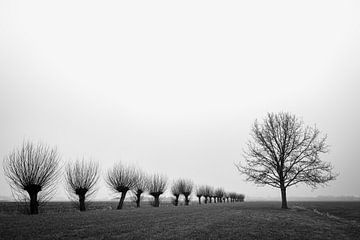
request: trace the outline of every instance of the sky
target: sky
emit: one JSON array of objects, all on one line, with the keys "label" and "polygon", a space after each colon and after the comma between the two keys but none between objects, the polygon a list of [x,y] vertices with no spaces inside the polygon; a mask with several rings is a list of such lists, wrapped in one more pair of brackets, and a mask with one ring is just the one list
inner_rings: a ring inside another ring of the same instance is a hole
[{"label": "sky", "polygon": [[[288,189],[288,196],[360,196],[359,180],[360,156],[359,138],[360,130],[360,1],[333,1],[186,1],[31,1],[1,0],[0,5],[0,158],[4,159],[13,149],[19,147],[24,139],[56,146],[61,157],[62,164],[84,157],[99,162],[102,176],[117,162],[133,164],[150,173],[165,173],[171,181],[178,178],[190,178],[197,184],[206,184],[254,197],[280,198],[280,191],[271,187],[261,187],[246,182],[233,165],[243,159],[242,154],[250,137],[250,131],[255,119],[263,119],[268,112],[290,112],[302,119],[306,125],[317,126],[328,138],[330,152],[322,156],[323,161],[331,162],[339,176],[326,187],[314,189],[300,185]],[[11,191],[1,167],[0,172],[0,196],[11,196]],[[105,199],[113,197],[102,177],[96,198]],[[66,199],[64,187],[60,182],[55,199]]]}]

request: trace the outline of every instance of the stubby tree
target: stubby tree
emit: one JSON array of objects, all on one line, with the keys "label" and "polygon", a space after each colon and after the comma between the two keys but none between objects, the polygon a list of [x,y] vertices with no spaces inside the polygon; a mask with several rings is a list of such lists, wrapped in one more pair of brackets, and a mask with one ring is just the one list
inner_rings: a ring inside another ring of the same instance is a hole
[{"label": "stubby tree", "polygon": [[132,190],[133,193],[135,197],[136,207],[140,208],[141,196],[146,190],[147,188],[147,181],[148,183],[147,177],[145,173],[138,169],[137,171],[136,169],[136,178],[135,176],[136,181],[134,182],[136,182]]},{"label": "stubby tree", "polygon": [[184,179],[180,179],[182,180],[179,180],[180,189],[180,193],[184,195],[185,199],[185,204],[186,206],[189,205],[190,198],[189,200],[189,198],[193,190],[193,186],[194,186],[193,182],[190,180]]},{"label": "stubby tree", "polygon": [[97,163],[91,161],[87,161],[83,160],[77,160],[76,162],[67,164],[65,177],[67,186],[66,189],[68,193],[70,198],[75,201],[78,197],[79,207],[79,211],[85,211],[86,209],[85,205],[85,201],[88,201],[91,196],[96,192],[96,185],[99,179],[99,167]]},{"label": "stubby tree", "polygon": [[333,168],[331,164],[320,160],[320,155],[329,151],[326,142],[326,136],[322,136],[319,130],[315,127],[305,126],[303,122],[294,115],[280,112],[282,113],[269,113],[261,124],[256,120],[252,128],[252,139],[248,143],[247,148],[244,153],[245,162],[241,162],[236,165],[240,173],[246,176],[247,180],[259,185],[268,185],[281,189],[282,207],[284,209],[288,208],[287,203],[286,192],[287,188],[299,183],[304,183],[312,187],[325,184],[331,180],[335,179],[337,175],[332,172]]},{"label": "stubby tree", "polygon": [[198,203],[201,204],[201,197],[204,196],[205,192],[205,186],[200,186],[196,188],[196,195],[198,198]]},{"label": "stubby tree", "polygon": [[29,142],[24,142],[22,146],[18,149],[16,149],[7,156],[4,160],[4,172],[15,194],[25,195],[26,192],[30,201],[30,214],[38,214],[39,198],[45,200],[49,200],[55,188],[55,184],[59,176],[59,159],[58,154],[55,148],[50,148],[47,146],[40,144],[36,144]]},{"label": "stubby tree", "polygon": [[167,177],[163,175],[157,174],[153,174],[148,180],[148,190],[150,195],[154,197],[153,207],[159,207],[160,203],[160,195],[161,195],[165,192],[167,185]]},{"label": "stubby tree", "polygon": [[222,188],[217,188],[215,191],[215,195],[217,199],[217,202],[221,202],[219,203],[223,202],[223,197],[225,193],[224,189]]},{"label": "stubby tree", "polygon": [[245,196],[244,194],[237,194],[236,197],[237,201],[244,202]]},{"label": "stubby tree", "polygon": [[112,190],[116,193],[121,193],[120,199],[118,204],[117,209],[122,209],[125,198],[128,191],[134,188],[137,182],[137,175],[136,170],[135,168],[130,166],[126,166],[120,163],[117,163],[113,168],[108,171],[106,179],[106,182],[110,188]]},{"label": "stubby tree", "polygon": [[181,192],[181,180],[179,180],[175,181],[172,185],[171,189],[171,193],[174,197],[173,205],[178,206],[179,199]]},{"label": "stubby tree", "polygon": [[207,185],[206,185],[204,189],[204,196],[205,200],[204,198],[204,203],[207,204],[209,199],[210,199],[211,196],[213,196],[213,192],[214,192],[212,187]]}]

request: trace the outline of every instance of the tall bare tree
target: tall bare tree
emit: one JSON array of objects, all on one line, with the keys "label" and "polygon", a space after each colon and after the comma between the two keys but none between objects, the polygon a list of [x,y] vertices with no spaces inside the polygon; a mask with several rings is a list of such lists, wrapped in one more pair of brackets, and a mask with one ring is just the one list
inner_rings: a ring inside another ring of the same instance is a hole
[{"label": "tall bare tree", "polygon": [[96,185],[99,179],[99,165],[96,163],[91,161],[87,161],[83,160],[78,160],[73,163],[68,163],[66,167],[66,173],[65,177],[67,186],[66,189],[69,194],[69,197],[74,200],[78,197],[79,207],[80,211],[85,211],[86,209],[85,205],[85,201],[89,199],[96,191]]},{"label": "tall bare tree", "polygon": [[153,174],[148,180],[148,190],[150,195],[154,197],[154,202],[153,206],[155,207],[159,207],[160,203],[160,195],[161,195],[165,192],[167,185],[167,177],[163,175],[157,174]]},{"label": "tall bare tree", "polygon": [[136,205],[139,209],[141,200],[141,195],[146,191],[148,182],[146,174],[142,171],[138,169],[136,171],[136,178],[135,176],[136,182],[132,191],[135,196],[136,200],[135,198]]},{"label": "tall bare tree", "polygon": [[261,124],[256,120],[252,128],[252,141],[248,142],[247,148],[244,152],[244,156],[245,162],[236,165],[240,173],[247,176],[247,180],[259,185],[269,185],[276,188],[280,188],[282,200],[282,208],[288,208],[287,204],[286,191],[287,188],[299,183],[304,183],[312,187],[323,185],[336,178],[336,174],[332,173],[333,168],[331,164],[320,160],[320,155],[328,152],[328,147],[326,143],[326,136],[321,136],[320,132],[316,127],[304,126],[304,123],[293,114],[280,112],[282,113],[269,113]]},{"label": "tall bare tree", "polygon": [[46,200],[48,200],[55,188],[55,184],[59,176],[59,157],[56,148],[49,148],[48,146],[41,144],[35,144],[31,142],[24,142],[20,148],[12,151],[4,160],[3,168],[10,185],[15,193],[23,195],[27,193],[30,200],[30,214],[38,214],[39,198]]},{"label": "tall bare tree", "polygon": [[120,163],[116,164],[114,167],[108,171],[106,179],[106,182],[110,188],[112,190],[116,193],[121,193],[120,199],[118,204],[117,209],[122,209],[123,205],[127,192],[135,187],[137,182],[137,173],[135,168],[133,167],[124,165]]}]

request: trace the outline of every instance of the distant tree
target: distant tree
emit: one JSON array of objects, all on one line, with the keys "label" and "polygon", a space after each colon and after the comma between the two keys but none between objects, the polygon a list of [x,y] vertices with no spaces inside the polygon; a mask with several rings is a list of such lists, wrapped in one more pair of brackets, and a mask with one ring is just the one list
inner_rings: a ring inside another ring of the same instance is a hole
[{"label": "distant tree", "polygon": [[326,144],[326,136],[320,136],[320,131],[315,127],[304,126],[304,123],[295,116],[289,113],[269,113],[261,125],[256,119],[252,129],[252,141],[248,141],[247,150],[244,152],[245,164],[239,163],[236,166],[240,173],[246,175],[248,180],[260,185],[269,185],[276,188],[280,188],[282,200],[282,208],[287,209],[286,189],[289,187],[299,183],[304,183],[313,187],[324,184],[336,178],[336,174],[332,173],[333,168],[331,164],[320,160],[320,154],[328,152],[328,147]]},{"label": "distant tree", "polygon": [[154,201],[153,206],[155,207],[159,207],[160,203],[160,195],[161,195],[165,192],[167,185],[167,177],[166,177],[163,175],[157,174],[153,174],[148,180],[148,190],[150,195],[154,197]]},{"label": "distant tree", "polygon": [[212,196],[213,190],[212,191],[212,187],[208,186],[205,186],[204,191],[204,199],[205,197],[204,203],[207,204],[209,197]]},{"label": "distant tree", "polygon": [[238,201],[243,202],[244,202],[245,196],[244,194],[237,194],[237,197],[236,197]]},{"label": "distant tree", "polygon": [[135,173],[135,182],[134,186],[132,190],[135,197],[135,198],[136,205],[139,209],[141,200],[141,195],[146,191],[147,187],[148,180],[146,174],[140,170],[138,168]]},{"label": "distant tree", "polygon": [[79,207],[80,211],[85,211],[86,209],[85,205],[85,201],[89,199],[96,191],[95,187],[99,179],[99,168],[98,164],[91,161],[86,162],[84,159],[81,161],[77,160],[76,162],[67,164],[65,177],[66,183],[66,189],[71,199],[74,200],[78,197]]},{"label": "distant tree", "polygon": [[194,184],[193,183],[191,180],[184,179],[180,179],[182,180],[179,180],[180,186],[180,193],[184,195],[185,199],[185,205],[189,205],[189,201],[190,201],[189,197],[191,194],[192,193]]},{"label": "distant tree", "polygon": [[16,149],[5,158],[3,166],[5,175],[7,178],[11,187],[16,195],[20,194],[26,196],[25,193],[28,194],[30,201],[30,214],[38,214],[39,199],[46,201],[50,199],[55,188],[55,184],[59,176],[59,157],[56,149],[40,144],[35,144],[31,142],[24,142],[22,146],[18,149]]},{"label": "distant tree", "polygon": [[230,200],[231,202],[235,202],[235,201],[237,194],[234,192],[230,192],[229,194]]},{"label": "distant tree", "polygon": [[198,203],[201,204],[201,197],[204,196],[205,191],[205,187],[203,186],[198,186],[196,189],[196,195],[198,198]]},{"label": "distant tree", "polygon": [[223,197],[225,193],[224,189],[222,188],[217,188],[215,191],[215,195],[217,199],[217,201],[221,203],[222,201],[223,203]]},{"label": "distant tree", "polygon": [[120,163],[116,164],[114,167],[108,171],[106,179],[106,182],[110,188],[112,190],[116,193],[121,193],[120,199],[118,204],[117,209],[122,209],[123,205],[127,192],[135,187],[137,182],[137,173],[135,168],[130,166],[126,166]]},{"label": "distant tree", "polygon": [[[229,202],[230,195],[228,195],[230,194],[226,192],[224,195],[224,197],[226,200],[226,202]],[[225,201],[225,200],[224,199],[224,201]]]},{"label": "distant tree", "polygon": [[181,180],[178,180],[174,182],[171,188],[171,193],[175,198],[173,202],[174,205],[177,206],[178,206],[179,199],[181,192]]}]

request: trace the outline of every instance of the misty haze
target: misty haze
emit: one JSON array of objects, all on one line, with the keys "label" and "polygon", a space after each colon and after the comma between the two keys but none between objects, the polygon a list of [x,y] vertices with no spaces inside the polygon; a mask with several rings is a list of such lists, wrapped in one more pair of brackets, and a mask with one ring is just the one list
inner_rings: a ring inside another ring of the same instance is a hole
[{"label": "misty haze", "polygon": [[186,1],[86,1],[2,0],[0,4],[0,137],[0,239],[306,239],[360,239],[359,137],[360,133],[360,2],[354,0],[314,1]]}]

